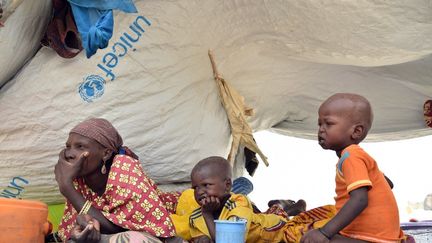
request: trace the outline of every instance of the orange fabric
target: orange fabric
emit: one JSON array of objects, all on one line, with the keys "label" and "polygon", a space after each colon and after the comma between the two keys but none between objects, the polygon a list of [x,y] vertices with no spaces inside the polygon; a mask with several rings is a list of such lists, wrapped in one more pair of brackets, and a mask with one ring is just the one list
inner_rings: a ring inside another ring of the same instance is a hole
[{"label": "orange fabric", "polygon": [[287,223],[284,228],[284,242],[299,242],[303,235],[310,230],[315,229],[321,228],[333,218],[336,213],[336,209],[335,209],[334,205],[325,205],[319,207],[308,210],[297,215],[291,218]]},{"label": "orange fabric", "polygon": [[399,242],[403,237],[403,233],[400,228],[399,215],[397,204],[394,196],[383,174],[379,169],[376,161],[357,145],[352,145],[343,150],[341,157],[336,167],[336,195],[335,199],[338,212],[349,199],[349,192],[358,188],[366,186],[369,187],[368,196],[368,207],[346,227],[339,233],[345,236],[358,239],[375,242]]}]

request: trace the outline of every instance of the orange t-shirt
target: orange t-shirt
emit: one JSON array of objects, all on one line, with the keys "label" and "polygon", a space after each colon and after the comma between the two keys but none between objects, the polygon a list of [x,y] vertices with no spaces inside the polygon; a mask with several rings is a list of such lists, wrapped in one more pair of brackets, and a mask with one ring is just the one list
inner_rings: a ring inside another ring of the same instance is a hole
[{"label": "orange t-shirt", "polygon": [[397,204],[394,196],[383,174],[379,169],[376,161],[357,145],[350,145],[342,151],[341,156],[336,167],[336,208],[338,212],[349,199],[349,192],[362,187],[368,187],[368,206],[347,226],[342,230],[339,233],[345,236],[358,239],[375,242],[399,242],[403,237],[403,233],[400,228],[399,215]]}]

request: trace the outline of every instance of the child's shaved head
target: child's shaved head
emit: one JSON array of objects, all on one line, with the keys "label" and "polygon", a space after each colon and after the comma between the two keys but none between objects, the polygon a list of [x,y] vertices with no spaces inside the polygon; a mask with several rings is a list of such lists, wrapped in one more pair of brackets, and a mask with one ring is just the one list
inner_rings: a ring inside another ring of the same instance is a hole
[{"label": "child's shaved head", "polygon": [[365,131],[361,139],[362,140],[365,138],[372,125],[373,118],[373,114],[370,103],[366,98],[362,96],[357,94],[347,93],[336,93],[328,98],[321,106],[326,106],[331,105],[339,110],[339,112],[344,112],[348,116],[349,116],[352,123],[361,125],[364,127]]},{"label": "child's shaved head", "polygon": [[224,180],[225,179],[231,179],[232,177],[232,169],[230,164],[225,158],[217,156],[211,156],[200,161],[196,164],[191,173],[191,175],[198,172],[205,171],[210,175],[217,176]]}]

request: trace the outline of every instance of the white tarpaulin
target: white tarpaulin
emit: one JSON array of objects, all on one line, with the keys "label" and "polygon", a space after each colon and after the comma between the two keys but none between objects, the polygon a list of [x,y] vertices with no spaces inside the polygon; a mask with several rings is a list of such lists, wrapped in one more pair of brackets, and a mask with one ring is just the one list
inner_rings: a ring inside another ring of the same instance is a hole
[{"label": "white tarpaulin", "polygon": [[51,1],[42,0],[44,1],[18,0],[0,0],[0,7],[3,11],[0,21],[4,26],[0,28],[0,51],[1,55],[0,62],[0,87],[16,73],[28,59],[32,57],[39,47],[41,39],[44,33],[45,29],[50,17],[51,9]]},{"label": "white tarpaulin", "polygon": [[[191,168],[198,160],[210,155],[227,155],[230,143],[229,123],[219,97],[207,51],[213,49],[220,73],[245,99],[246,104],[255,109],[255,115],[248,120],[255,131],[274,127],[276,131],[293,136],[315,139],[318,107],[323,100],[335,92],[354,92],[366,96],[374,107],[375,121],[369,138],[373,140],[388,140],[432,134],[432,130],[425,128],[422,108],[424,101],[432,97],[432,5],[427,1],[395,1],[378,3],[374,1],[309,1],[183,0],[161,1],[135,1],[138,11],[137,15],[116,12],[114,34],[107,48],[99,51],[88,60],[83,53],[72,59],[62,59],[52,49],[42,48],[21,71],[0,90],[0,196],[15,195],[19,197],[41,199],[49,203],[61,200],[54,178],[53,169],[58,153],[66,140],[68,131],[77,123],[88,117],[103,117],[112,121],[122,135],[126,144],[139,155],[148,174],[159,183],[187,182]],[[38,10],[48,18],[49,10]],[[7,54],[2,48],[1,55]]]}]

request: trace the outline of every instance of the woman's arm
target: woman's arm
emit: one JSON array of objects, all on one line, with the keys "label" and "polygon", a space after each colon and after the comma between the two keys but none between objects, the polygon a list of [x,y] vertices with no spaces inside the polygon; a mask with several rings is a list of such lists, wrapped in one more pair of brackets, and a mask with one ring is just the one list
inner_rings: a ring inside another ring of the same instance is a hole
[{"label": "woman's arm", "polygon": [[[95,207],[90,207],[90,208],[87,214],[94,218],[98,221],[100,225],[100,229],[101,233],[106,234],[112,234],[122,232],[127,230],[125,229],[120,227],[112,223],[112,222],[105,218],[105,217],[99,210],[94,208]],[[78,212],[81,210],[85,202],[85,200],[82,195],[75,190],[71,183],[71,186],[62,190],[61,190],[63,195],[64,195],[73,206],[76,210]],[[87,225],[83,225],[84,227]]]},{"label": "woman's arm", "polygon": [[[73,181],[78,173],[82,168],[83,161],[85,161],[88,156],[88,151],[81,154],[77,161],[73,163],[69,162],[65,159],[64,150],[62,150],[59,155],[59,159],[54,171],[56,180],[59,186],[59,189],[63,196],[70,202],[77,212],[80,212],[85,203],[85,199],[80,193],[76,191],[73,185]],[[90,206],[88,213],[100,223],[101,231],[103,233],[110,234],[124,231],[126,230],[114,224],[104,217],[100,211]],[[87,225],[81,225],[84,227]]]}]

